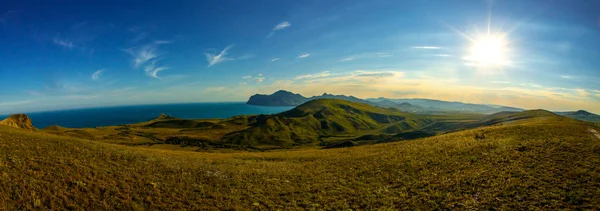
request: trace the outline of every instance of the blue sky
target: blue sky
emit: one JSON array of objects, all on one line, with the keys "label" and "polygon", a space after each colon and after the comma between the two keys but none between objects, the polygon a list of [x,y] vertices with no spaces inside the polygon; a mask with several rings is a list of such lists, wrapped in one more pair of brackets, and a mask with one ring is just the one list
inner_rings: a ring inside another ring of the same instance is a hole
[{"label": "blue sky", "polygon": [[[600,15],[597,1],[404,1],[91,1],[82,4],[71,1],[9,1],[0,1],[0,114],[86,107],[158,103],[244,101],[253,93],[269,93],[283,89],[309,96],[330,93],[352,95],[359,97],[424,98],[558,110],[586,109],[600,114]],[[483,41],[492,39],[491,44],[477,50]]]}]

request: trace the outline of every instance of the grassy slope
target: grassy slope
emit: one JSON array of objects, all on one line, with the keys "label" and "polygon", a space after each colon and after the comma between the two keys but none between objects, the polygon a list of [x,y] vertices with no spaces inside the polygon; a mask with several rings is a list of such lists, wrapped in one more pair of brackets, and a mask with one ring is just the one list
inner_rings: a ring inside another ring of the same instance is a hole
[{"label": "grassy slope", "polygon": [[427,124],[427,121],[422,121],[422,117],[415,115],[399,112],[397,110],[380,108],[365,104],[336,99],[319,99],[310,101],[295,108],[289,111],[274,115],[267,116],[263,119],[253,124],[253,127],[246,130],[231,134],[225,137],[229,142],[242,145],[254,145],[267,144],[283,146],[290,146],[296,144],[308,144],[321,142],[321,137],[345,135],[361,135],[365,133],[380,133],[384,132],[395,133],[403,131],[412,130],[423,125]]},{"label": "grassy slope", "polygon": [[[268,209],[371,209],[378,208],[421,209],[429,210],[438,208],[463,209],[587,209],[600,208],[600,141],[593,137],[587,129],[594,126],[565,118],[540,117],[512,124],[480,128],[411,141],[373,145],[345,149],[288,151],[261,153],[197,153],[163,150],[149,150],[108,144],[10,128],[0,126],[0,209],[37,208],[60,209],[64,207],[89,210],[114,209]],[[485,134],[485,140],[474,140],[476,134]]]}]

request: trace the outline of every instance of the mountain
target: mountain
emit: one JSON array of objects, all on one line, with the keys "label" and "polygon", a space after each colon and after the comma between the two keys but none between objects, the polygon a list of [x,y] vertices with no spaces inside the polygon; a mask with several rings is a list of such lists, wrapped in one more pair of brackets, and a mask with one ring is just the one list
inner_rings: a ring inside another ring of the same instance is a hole
[{"label": "mountain", "polygon": [[555,112],[556,114],[567,117],[572,118],[579,120],[590,122],[600,123],[600,115],[594,114],[584,110],[577,110],[579,111],[563,112]]},{"label": "mountain", "polygon": [[27,115],[23,114],[14,114],[5,119],[1,121],[0,120],[0,125],[3,125],[11,127],[29,130],[37,130],[33,125],[31,120]]},{"label": "mountain", "polygon": [[260,144],[284,146],[317,143],[322,139],[320,137],[346,135],[354,135],[361,132],[374,132],[381,133],[388,127],[403,123],[403,126],[396,128],[393,132],[415,129],[411,127],[422,125],[414,122],[418,117],[397,111],[396,109],[388,109],[377,107],[367,104],[338,99],[314,99],[286,112],[273,115],[261,115],[252,119],[250,124],[251,128],[238,132],[227,135],[225,139],[232,143],[242,145],[255,145]]},{"label": "mountain", "polygon": [[298,94],[283,90],[280,90],[270,95],[256,94],[250,97],[246,104],[252,105],[269,106],[297,106],[307,102],[311,100],[318,99],[340,99],[354,102],[358,102],[365,103],[369,104],[370,102],[365,100],[354,97],[355,96],[336,95],[325,93],[319,96],[315,96],[308,98]]},{"label": "mountain", "polygon": [[401,104],[404,103],[408,103],[411,105],[422,107],[418,112],[460,112],[483,113],[487,113],[489,114],[504,111],[523,111],[523,109],[511,107],[503,106],[490,105],[476,104],[457,102],[453,102],[437,100],[429,99],[422,99],[418,98],[412,99],[390,99],[381,97],[379,98],[370,98],[366,100],[373,102],[377,104],[382,102],[387,103],[392,102]]},{"label": "mountain", "polygon": [[280,90],[270,95],[256,94],[250,97],[246,104],[254,105],[269,106],[295,106],[299,105],[308,101],[309,100],[302,95],[283,90]]}]

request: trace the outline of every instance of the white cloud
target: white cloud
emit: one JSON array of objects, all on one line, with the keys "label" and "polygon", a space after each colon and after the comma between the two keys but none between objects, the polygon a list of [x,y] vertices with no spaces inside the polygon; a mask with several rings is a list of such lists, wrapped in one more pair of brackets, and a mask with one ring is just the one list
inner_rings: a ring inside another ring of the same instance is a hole
[{"label": "white cloud", "polygon": [[[259,83],[261,83],[266,79],[264,78],[262,73],[261,73],[256,76],[244,76],[241,78],[247,81],[255,81]],[[239,84],[247,84],[247,82],[242,82]]]},{"label": "white cloud", "polygon": [[377,53],[377,57],[385,58],[390,57],[392,57],[392,55],[388,53]]},{"label": "white cloud", "polygon": [[306,54],[302,54],[297,57],[297,58],[301,58],[301,59],[309,57],[311,54],[307,53]]},{"label": "white cloud", "polygon": [[313,74],[311,74],[301,75],[294,78],[295,80],[310,79],[326,77],[331,75],[329,71],[324,71],[324,72]]},{"label": "white cloud", "polygon": [[278,58],[274,58],[270,60],[270,62],[274,62],[280,59]]},{"label": "white cloud", "polygon": [[353,57],[346,57],[344,58],[343,58],[339,61],[350,61],[356,59]]},{"label": "white cloud", "polygon": [[94,80],[94,81],[98,80],[103,73],[104,71],[104,69],[100,69],[96,71],[92,74],[92,80]]},{"label": "white cloud", "polygon": [[283,22],[278,24],[273,28],[273,32],[274,31],[282,30],[291,26],[291,24],[289,22],[285,21]]},{"label": "white cloud", "polygon": [[133,57],[133,65],[136,69],[144,66],[144,71],[147,76],[154,78],[159,78],[157,74],[161,71],[169,69],[167,66],[158,66],[157,63],[160,59],[158,58],[160,55],[157,48],[161,45],[171,43],[170,41],[159,40],[148,44],[136,47],[125,49],[123,51],[129,54]]},{"label": "white cloud", "polygon": [[436,46],[414,46],[411,48],[416,49],[427,49],[431,50],[440,49],[440,47]]},{"label": "white cloud", "polygon": [[216,64],[229,60],[234,60],[233,58],[229,58],[225,56],[228,54],[228,50],[232,48],[233,46],[234,45],[230,45],[226,47],[218,54],[215,54],[205,53],[206,58],[209,64],[208,66],[210,67]]},{"label": "white cloud", "polygon": [[218,86],[220,87],[209,87],[205,88],[205,91],[212,92],[218,92],[225,91],[227,88],[223,86]]},{"label": "white cloud", "polygon": [[291,26],[292,25],[288,22],[286,21],[280,23],[275,26],[274,27],[271,32],[267,35],[267,38],[273,37],[272,36],[276,33],[274,32],[278,31],[282,30]]},{"label": "white cloud", "polygon": [[74,46],[73,42],[63,39],[61,39],[57,37],[56,36],[53,40],[54,44],[58,45],[65,48],[71,49],[75,47],[75,44]]},{"label": "white cloud", "polygon": [[30,100],[26,100],[28,101],[22,101],[6,102],[0,102],[0,107],[5,107],[18,106],[28,104],[34,102]]},{"label": "white cloud", "polygon": [[162,44],[166,44],[171,43],[168,41],[155,41],[153,42],[142,46],[125,49],[123,51],[129,54],[134,57],[133,64],[134,62],[134,68],[138,68],[142,66],[148,62],[149,61],[158,57],[159,56],[158,51],[158,47]]},{"label": "white cloud", "polygon": [[567,75],[562,75],[559,77],[566,79],[573,79],[573,76]]},{"label": "white cloud", "polygon": [[154,78],[159,78],[157,74],[158,74],[158,72],[169,69],[167,66],[162,66],[158,67],[156,66],[157,60],[154,60],[144,68],[146,75],[147,75]]}]

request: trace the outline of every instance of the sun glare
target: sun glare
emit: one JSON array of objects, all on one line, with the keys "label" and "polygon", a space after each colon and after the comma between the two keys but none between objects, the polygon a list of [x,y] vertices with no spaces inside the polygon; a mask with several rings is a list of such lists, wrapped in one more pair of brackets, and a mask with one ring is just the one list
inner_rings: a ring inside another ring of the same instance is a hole
[{"label": "sun glare", "polygon": [[474,40],[473,39],[473,44],[470,49],[470,53],[465,59],[477,66],[501,66],[506,65],[508,61],[506,55],[507,48],[507,44],[504,36],[494,35],[486,35]]}]

